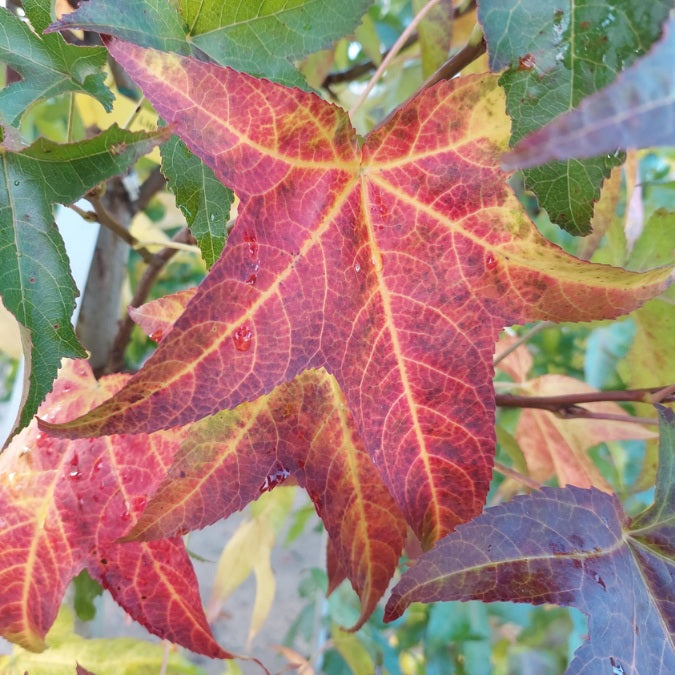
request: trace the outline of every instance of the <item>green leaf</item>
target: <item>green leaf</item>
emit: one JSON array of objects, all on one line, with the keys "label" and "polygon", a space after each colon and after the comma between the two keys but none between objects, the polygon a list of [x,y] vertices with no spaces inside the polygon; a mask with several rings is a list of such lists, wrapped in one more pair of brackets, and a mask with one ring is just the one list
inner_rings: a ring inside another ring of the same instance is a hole
[{"label": "green leaf", "polygon": [[219,0],[179,0],[181,11],[187,22],[192,43],[218,63],[291,86],[306,86],[302,77],[290,62],[330,46],[335,40],[353,31],[372,0],[347,0],[337,3],[332,0],[267,0],[263,2],[232,2],[224,3]]},{"label": "green leaf", "polygon": [[612,152],[617,148],[629,149],[675,144],[675,70],[672,66],[675,56],[675,19],[671,19],[665,31],[665,37],[651,52],[618,77],[612,84],[582,101],[579,107],[566,113],[521,141],[503,162],[510,168],[532,166],[554,159],[589,156],[601,152]]},{"label": "green leaf", "polygon": [[211,168],[189,151],[185,145],[176,135],[161,146],[162,170],[167,179],[169,188],[174,192],[177,204],[185,216],[188,225],[198,244],[205,262],[209,268],[218,258],[224,246],[226,237],[226,225],[229,219],[231,207],[234,200],[234,194],[217,179]]},{"label": "green leaf", "polygon": [[17,153],[0,145],[0,292],[5,305],[21,324],[28,386],[24,388],[24,402],[16,430],[26,425],[50,389],[62,358],[86,356],[85,352],[78,342],[70,322],[78,293],[71,275],[63,241],[54,223],[51,208],[54,203],[71,204],[98,183],[121,172],[166,137],[167,132],[151,133],[131,133],[114,126],[95,138],[75,144],[59,145],[43,139]]},{"label": "green leaf", "polygon": [[294,66],[292,61],[329,46],[337,39],[353,31],[372,0],[345,0],[338,4],[330,0],[268,0],[264,3],[254,2],[223,3],[219,0],[180,0],[178,4],[179,14],[169,0],[150,0],[144,4],[144,12],[139,12],[136,0],[90,0],[73,13],[66,15],[49,30],[76,27],[112,35],[139,45],[198,57],[206,55],[217,63],[291,86],[307,87],[304,79]]},{"label": "green leaf", "polygon": [[[428,11],[420,23],[418,29],[423,77],[426,78],[433,74],[445,61],[450,53],[453,17],[453,10],[452,3],[444,0]],[[415,13],[419,13],[427,3],[427,0],[413,0],[412,6]]]},{"label": "green leaf", "polygon": [[95,598],[102,595],[103,589],[101,585],[91,577],[86,569],[83,569],[73,580],[74,595],[73,604],[78,617],[82,621],[91,621],[96,616],[96,608],[94,602]]},{"label": "green leaf", "polygon": [[[4,9],[0,9],[0,61],[17,71],[24,78],[0,91],[0,119],[12,125],[17,126],[25,110],[37,101],[70,92],[85,92],[98,99],[107,111],[111,110],[114,96],[104,83],[105,74],[102,69],[106,63],[107,53],[103,47],[79,47],[67,44],[61,35],[50,35],[42,37],[33,32],[28,24]],[[24,3],[27,14],[34,23],[36,30],[41,31],[49,17],[45,10],[48,0],[32,0]]]},{"label": "green leaf", "polygon": [[107,0],[92,0],[84,3],[74,12],[67,14],[49,27],[48,33],[66,28],[76,28],[113,35],[142,46],[189,55],[192,49],[186,39],[187,29],[174,3],[167,0],[143,0],[143,10],[139,12],[137,0],[120,0],[114,3]]},{"label": "green leaf", "polygon": [[72,675],[78,666],[98,675],[142,675],[146,673],[159,673],[164,667],[167,672],[184,675],[200,675],[204,671],[188,662],[180,653],[170,650],[167,658],[164,646],[130,638],[104,639],[94,639],[88,640],[76,634],[73,629],[74,617],[71,609],[64,606],[60,610],[58,618],[47,636],[48,650],[40,654],[30,652],[18,646],[14,647],[12,654],[0,657],[0,671],[7,675],[22,675],[27,672],[31,675]]},{"label": "green leaf", "polygon": [[[513,120],[512,144],[557,116],[577,106],[582,99],[607,85],[660,37],[662,26],[672,5],[671,0],[598,2],[590,0],[483,0],[479,6],[479,16],[488,44],[491,68],[497,70],[508,66],[500,81],[507,94],[507,110]],[[534,192],[552,220],[574,235],[589,233],[594,202],[599,198],[601,185],[613,166],[622,162],[619,156],[605,155],[583,160],[556,161],[524,171],[526,187]]]}]

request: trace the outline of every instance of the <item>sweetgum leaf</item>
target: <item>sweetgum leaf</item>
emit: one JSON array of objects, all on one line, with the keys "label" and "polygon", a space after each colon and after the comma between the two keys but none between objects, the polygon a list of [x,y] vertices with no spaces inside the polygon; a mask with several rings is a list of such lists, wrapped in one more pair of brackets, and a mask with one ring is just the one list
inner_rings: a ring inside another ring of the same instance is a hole
[{"label": "sweetgum leaf", "polygon": [[512,168],[533,166],[555,159],[559,160],[575,157],[585,157],[602,152],[613,152],[617,149],[639,148],[661,145],[675,145],[675,30],[675,19],[671,19],[666,28],[664,38],[648,54],[618,76],[614,82],[581,102],[578,107],[561,116],[519,142],[512,152],[505,155],[504,164]]},{"label": "sweetgum leaf", "polygon": [[563,489],[544,488],[541,492],[487,510],[480,518],[461,526],[418,560],[395,587],[385,609],[385,621],[400,616],[411,602],[478,599],[488,602],[502,600],[539,604],[548,602],[578,608],[589,616],[589,639],[576,652],[567,673],[586,673],[665,674],[675,672],[675,586],[675,486],[674,451],[675,414],[666,408],[661,409],[660,467],[653,505],[630,524],[615,497],[596,490],[571,487]]},{"label": "sweetgum leaf", "polygon": [[167,137],[167,129],[152,133],[124,131],[115,125],[93,139],[62,146],[41,138],[29,147],[17,152],[0,147],[0,293],[6,307],[22,325],[27,384],[24,391],[24,402],[18,422],[18,428],[25,426],[33,416],[51,386],[62,358],[85,356],[70,323],[78,292],[72,279],[63,241],[53,221],[52,206],[56,203],[68,204],[75,201],[98,183],[123,171]]},{"label": "sweetgum leaf", "polygon": [[166,178],[170,189],[174,192],[177,204],[183,213],[191,232],[196,239],[204,260],[209,268],[217,260],[224,246],[226,237],[226,228],[234,198],[232,191],[225,187],[216,177],[211,168],[190,152],[185,145],[178,137],[175,136],[161,146],[162,171]]},{"label": "sweetgum leaf", "polygon": [[[306,83],[291,61],[328,46],[335,40],[352,31],[372,0],[347,0],[337,4],[330,0],[273,0],[262,5],[251,3],[223,3],[219,0],[183,0],[178,7],[167,0],[148,0],[139,14],[135,0],[90,0],[51,26],[50,31],[75,27],[106,33],[145,46],[186,55],[208,57],[219,63],[290,85],[306,87]],[[171,139],[162,149],[162,169],[208,266],[212,265],[222,250],[226,236],[225,229],[234,195],[214,177],[211,169],[189,152],[179,139]]]},{"label": "sweetgum leaf", "polygon": [[139,45],[185,55],[206,56],[217,63],[291,86],[306,87],[305,80],[291,62],[329,46],[336,40],[353,31],[372,0],[344,0],[338,4],[330,0],[268,0],[263,3],[224,3],[220,0],[179,0],[178,4],[165,0],[150,0],[144,3],[144,11],[139,13],[136,0],[89,0],[76,11],[66,15],[50,27],[50,31],[75,27],[111,35]]},{"label": "sweetgum leaf", "polygon": [[501,114],[505,102],[493,76],[460,78],[423,91],[360,145],[344,111],[312,95],[217,66],[113,41],[109,48],[175,131],[241,199],[238,217],[225,249],[174,328],[144,367],[112,401],[58,431],[73,437],[122,432],[133,433],[180,425],[254,399],[307,369],[326,368],[338,381],[367,450],[409,524],[427,546],[482,510],[490,478],[494,447],[494,403],[492,355],[498,332],[504,325],[540,319],[583,320],[614,317],[633,308],[665,288],[668,269],[639,274],[576,260],[540,236],[507,186],[498,162],[508,139],[508,119]]},{"label": "sweetgum leaf", "polygon": [[[507,68],[500,81],[507,93],[507,109],[513,120],[512,144],[559,115],[577,106],[584,97],[594,93],[614,80],[618,72],[627,67],[659,38],[662,26],[672,6],[672,0],[596,2],[592,0],[480,0],[478,14],[487,41],[491,69]],[[574,235],[589,233],[594,202],[599,198],[602,183],[612,168],[622,161],[620,155],[605,155],[589,159],[557,161],[524,171],[526,187],[534,192],[552,220]],[[598,147],[597,156],[608,151]]]},{"label": "sweetgum leaf", "polygon": [[[253,404],[245,404],[192,425],[167,477],[128,536],[132,538],[151,539],[203,527],[231,513],[291,477],[307,490],[328,532],[327,551],[328,595],[345,579],[349,578],[362,603],[362,611],[354,631],[368,618],[392,577],[404,544],[406,524],[364,449],[335,380],[324,371],[307,371],[287,385],[282,385]],[[148,334],[164,340],[196,291],[192,289],[170,295],[129,310],[132,318]],[[239,466],[249,467],[244,481]],[[235,471],[240,480],[231,481]]]},{"label": "sweetgum leaf", "polygon": [[[47,436],[33,423],[16,436],[0,458],[0,606],[0,634],[32,651],[45,649],[44,636],[54,620],[68,583],[85,567],[131,616],[157,635],[213,657],[229,656],[215,641],[204,618],[195,574],[181,538],[177,537],[153,542],[116,543],[133,524],[174,457],[184,433],[178,430],[151,435],[121,436],[69,442]],[[86,409],[114,393],[126,381],[126,376],[110,376],[97,383],[86,361],[67,362],[41,409],[40,414],[52,420]]]},{"label": "sweetgum leaf", "polygon": [[[24,78],[0,90],[0,120],[16,126],[27,109],[38,100],[52,97],[69,92],[84,92],[96,97],[107,110],[111,110],[114,96],[104,83],[103,67],[106,63],[107,53],[103,47],[80,47],[67,44],[61,35],[40,36],[33,32],[28,24],[12,14],[6,8],[0,8],[0,62],[10,66]],[[41,32],[49,22],[49,0],[24,1],[25,10],[36,31]]]}]

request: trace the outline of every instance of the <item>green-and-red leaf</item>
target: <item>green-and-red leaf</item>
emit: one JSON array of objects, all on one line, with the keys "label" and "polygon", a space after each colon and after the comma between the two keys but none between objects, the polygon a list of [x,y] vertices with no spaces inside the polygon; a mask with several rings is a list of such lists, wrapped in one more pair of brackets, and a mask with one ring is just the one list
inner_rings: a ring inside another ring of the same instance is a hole
[{"label": "green-and-red leaf", "polygon": [[71,436],[147,431],[180,425],[254,399],[306,369],[324,367],[336,377],[368,451],[408,522],[427,546],[481,511],[490,480],[494,440],[493,347],[501,326],[538,319],[577,320],[618,316],[660,292],[666,283],[666,270],[637,274],[575,260],[541,237],[509,190],[498,164],[510,132],[502,95],[493,76],[462,78],[424,90],[360,145],[344,111],[316,97],[210,64],[112,41],[109,48],[183,140],[242,200],[236,225],[223,254],[154,356],[117,396],[88,415],[60,429]]}]

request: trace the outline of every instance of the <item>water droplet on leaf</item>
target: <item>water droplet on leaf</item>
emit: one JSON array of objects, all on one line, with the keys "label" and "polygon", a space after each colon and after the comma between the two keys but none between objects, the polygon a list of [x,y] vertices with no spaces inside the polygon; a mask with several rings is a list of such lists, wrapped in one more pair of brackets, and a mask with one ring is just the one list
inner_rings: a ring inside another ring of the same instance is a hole
[{"label": "water droplet on leaf", "polygon": [[20,185],[20,181],[19,180],[15,180],[14,183],[15,186],[19,186]]},{"label": "water droplet on leaf", "polygon": [[357,273],[361,271],[361,265],[358,263],[355,264],[354,268]]},{"label": "water droplet on leaf", "polygon": [[158,329],[149,334],[149,338],[154,341],[158,343],[162,339],[163,335],[163,331],[160,329]]},{"label": "water droplet on leaf", "polygon": [[248,276],[245,282],[246,284],[251,286],[255,285],[257,279],[257,275],[255,273]]},{"label": "water droplet on leaf", "polygon": [[486,257],[485,264],[487,268],[487,269],[491,270],[496,268],[498,263],[495,257],[492,253],[488,253]]},{"label": "water droplet on leaf", "polygon": [[253,333],[248,324],[244,324],[235,330],[233,337],[234,346],[239,351],[247,351],[250,349]]},{"label": "water droplet on leaf", "polygon": [[257,240],[255,236],[251,234],[244,235],[244,240],[248,245],[248,253],[252,258],[256,258],[258,253],[258,249],[259,249]]},{"label": "water droplet on leaf", "polygon": [[70,479],[75,480],[79,480],[81,477],[81,473],[78,469],[74,469],[70,471],[68,475]]}]

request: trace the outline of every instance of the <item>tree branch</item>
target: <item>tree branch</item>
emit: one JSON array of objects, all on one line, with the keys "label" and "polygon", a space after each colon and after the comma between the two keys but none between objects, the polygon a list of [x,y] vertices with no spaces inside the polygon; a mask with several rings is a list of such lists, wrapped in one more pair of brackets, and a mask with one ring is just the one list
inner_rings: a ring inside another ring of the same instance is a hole
[{"label": "tree branch", "polygon": [[[330,89],[333,85],[354,81],[361,78],[376,70],[377,64],[371,60],[357,64],[346,70],[335,73],[328,74],[324,79],[321,85],[322,88]],[[453,20],[468,13],[474,9],[476,5],[476,0],[471,0],[468,2],[461,2],[454,7],[453,14]],[[401,52],[416,44],[419,39],[419,35],[415,32],[408,38],[400,48]],[[382,53],[382,59],[386,59],[391,49]]]},{"label": "tree branch", "polygon": [[565,418],[578,418],[607,419],[616,421],[635,422],[646,424],[655,424],[655,420],[648,418],[641,418],[625,415],[606,413],[596,413],[583,408],[580,404],[598,402],[638,402],[651,404],[659,402],[664,403],[675,402],[675,384],[666,386],[640,389],[590,392],[556,396],[528,396],[509,394],[496,394],[496,405],[500,407],[515,407],[540,409],[548,411]]},{"label": "tree branch", "polygon": [[[178,251],[175,247],[167,246],[153,256],[141,278],[129,306],[138,307],[145,302],[154,283],[162,269]],[[127,313],[121,322],[113,343],[105,369],[105,373],[113,373],[122,370],[124,363],[124,352],[129,341],[134,323]],[[174,235],[172,241],[180,243],[193,243],[193,238],[188,228],[184,228]]]},{"label": "tree branch", "polygon": [[421,89],[427,88],[440,81],[446,79],[451,79],[471,63],[485,53],[486,49],[486,42],[482,37],[475,45],[470,41],[456,53],[445,62],[439,69],[424,82]]}]

